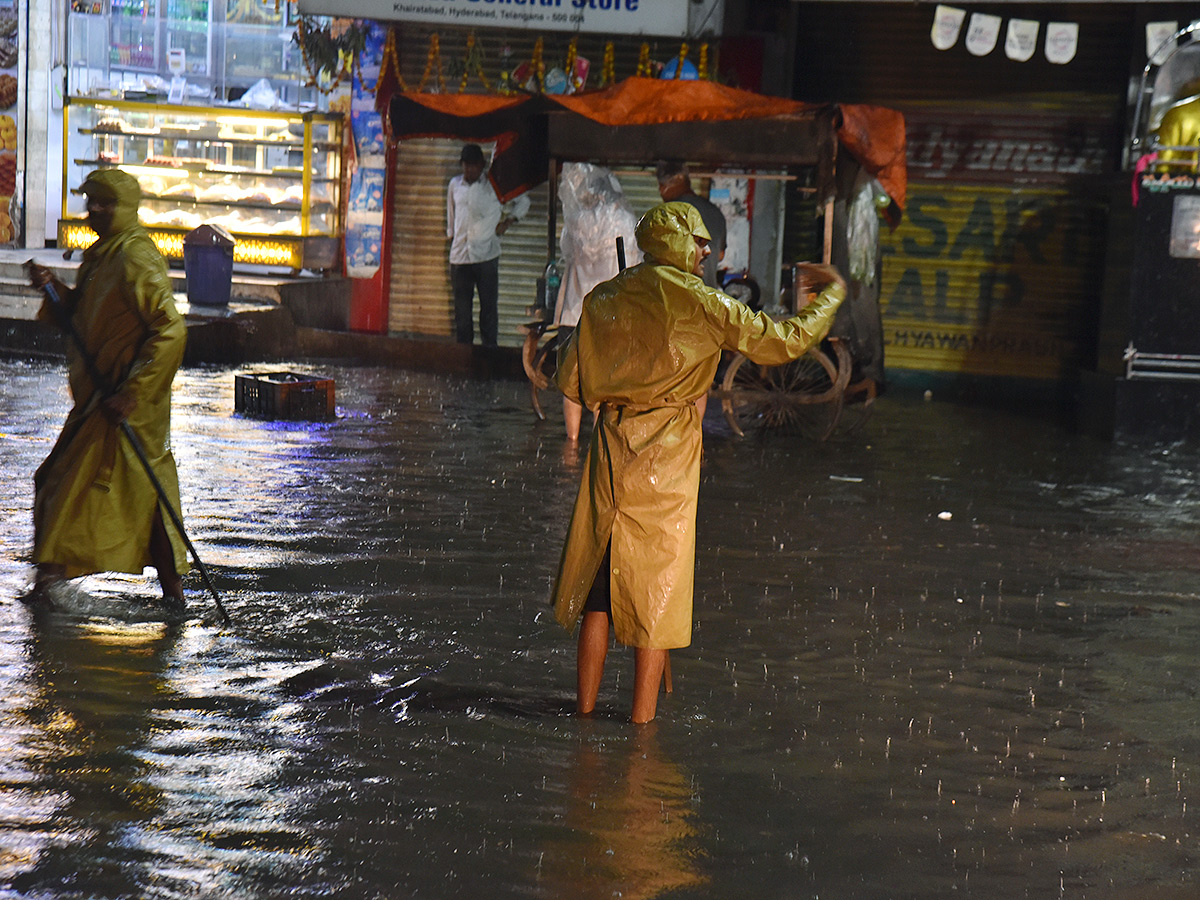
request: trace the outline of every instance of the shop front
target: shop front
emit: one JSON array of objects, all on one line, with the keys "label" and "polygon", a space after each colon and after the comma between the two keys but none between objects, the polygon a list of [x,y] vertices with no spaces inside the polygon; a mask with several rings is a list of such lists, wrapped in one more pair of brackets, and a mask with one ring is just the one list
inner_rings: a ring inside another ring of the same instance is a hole
[{"label": "shop front", "polygon": [[1071,4],[1053,10],[1037,5],[1010,4],[988,10],[881,3],[812,3],[801,8],[796,97],[886,104],[903,111],[908,128],[909,202],[903,222],[884,234],[881,302],[889,379],[922,382],[937,393],[1061,406],[1070,402],[1080,371],[1094,365],[1108,238],[1109,196],[1120,165],[1120,143],[1131,59],[1142,43],[1131,7],[1119,4]]},{"label": "shop front", "polygon": [[[536,71],[539,61],[551,86],[573,52],[581,88],[595,89],[603,82],[606,46],[611,45],[611,68],[616,79],[636,73],[642,45],[647,44],[652,58],[673,59],[679,52],[682,38],[644,38],[640,35],[573,34],[516,29],[474,30],[463,28],[436,28],[426,23],[401,23],[396,27],[398,56],[405,84],[415,90],[444,87],[438,81],[439,68],[447,76],[446,89],[455,93],[466,75],[465,94],[497,93],[504,75],[511,85],[513,71]],[[391,266],[387,300],[389,331],[449,337],[453,330],[445,223],[447,182],[460,171],[458,159],[464,140],[432,136],[402,140],[397,144],[391,174],[393,188]],[[500,262],[499,328],[501,346],[519,347],[523,339],[520,327],[529,320],[526,308],[535,300],[537,282],[548,263],[546,224],[550,217],[551,193],[544,179],[528,192],[531,207],[527,216],[505,234]],[[624,191],[638,215],[659,201],[652,159],[639,166],[623,166],[617,174]],[[482,72],[463,69],[467,43],[471,39]],[[474,135],[490,158],[495,148],[495,134]],[[430,46],[436,40],[440,59],[431,56]],[[699,45],[689,55],[698,60]]]},{"label": "shop front", "polygon": [[[313,14],[351,15],[372,21],[390,36],[368,52],[363,68],[364,85],[355,91],[354,129],[363,125],[380,81],[399,89],[454,94],[568,93],[587,90],[666,64],[678,64],[682,77],[695,78],[702,68],[710,74],[718,66],[723,3],[658,0],[654,3],[489,3],[449,0],[438,4],[357,0],[349,4],[304,0],[299,8]],[[448,338],[454,332],[445,220],[447,183],[461,170],[458,160],[464,141],[480,143],[490,158],[501,135],[484,130],[461,138],[418,134],[393,144],[386,158],[376,156],[370,165],[382,165],[387,204],[382,221],[364,210],[362,222],[371,239],[360,243],[352,190],[346,247],[380,241],[380,255],[365,252],[353,318],[363,330],[383,329],[395,334]],[[499,273],[499,343],[518,348],[538,284],[548,262],[546,223],[551,219],[551,195],[543,171],[529,194],[530,212],[504,234]],[[659,202],[652,160],[643,165],[623,167],[616,173],[627,196],[638,213]],[[745,197],[745,186],[715,184],[717,196]]]},{"label": "shop front", "polygon": [[235,238],[234,262],[294,271],[340,271],[342,260],[343,115],[329,110],[329,93],[315,87],[289,17],[290,4],[259,0],[74,0],[65,16],[66,92],[61,112],[61,196],[56,232],[59,246],[68,252],[84,248],[96,238],[85,223],[84,199],[74,192],[91,169],[117,166],[139,178],[143,192],[142,221],[168,259],[181,260],[184,236],[202,224],[221,226]]}]

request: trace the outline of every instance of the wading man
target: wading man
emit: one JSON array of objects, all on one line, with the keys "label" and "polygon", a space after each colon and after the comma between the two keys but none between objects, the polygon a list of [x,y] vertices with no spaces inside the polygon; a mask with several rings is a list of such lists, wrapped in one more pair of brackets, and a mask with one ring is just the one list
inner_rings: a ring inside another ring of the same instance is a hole
[{"label": "wading man", "polygon": [[636,648],[632,722],[653,720],[668,649],[689,646],[691,636],[697,499],[701,451],[701,420],[695,401],[709,390],[723,348],[740,352],[753,361],[774,366],[799,357],[824,337],[845,294],[845,283],[832,267],[812,266],[812,279],[827,286],[798,316],[778,322],[706,286],[699,276],[708,250],[708,233],[698,212],[688,203],[672,202],[654,207],[639,220],[635,235],[645,261],[598,285],[586,298],[577,328],[560,353],[556,380],[565,395],[598,414],[554,589],[556,619],[569,630],[582,618],[578,641],[577,700],[580,714],[593,712],[607,655],[610,620],[618,642]]},{"label": "wading man", "polygon": [[[179,511],[178,477],[169,445],[171,383],[183,357],[186,335],[185,323],[175,306],[167,265],[138,220],[140,189],[135,177],[113,168],[90,173],[79,190],[87,197],[88,224],[100,238],[83,253],[76,288],[68,288],[46,268],[30,264],[30,281],[36,288],[52,285],[85,348],[114,392],[106,396],[93,381],[81,352],[69,341],[67,347],[70,390],[74,403],[54,448],[35,474],[33,561],[37,567],[34,587],[25,600],[34,605],[51,603],[49,588],[58,581],[103,571],[140,574],[148,564],[156,567],[167,607],[184,607],[180,574],[187,571],[186,545],[160,506],[160,497],[119,426],[126,421],[138,439],[174,510]],[[37,315],[44,321],[56,321],[56,312],[48,298]]]}]

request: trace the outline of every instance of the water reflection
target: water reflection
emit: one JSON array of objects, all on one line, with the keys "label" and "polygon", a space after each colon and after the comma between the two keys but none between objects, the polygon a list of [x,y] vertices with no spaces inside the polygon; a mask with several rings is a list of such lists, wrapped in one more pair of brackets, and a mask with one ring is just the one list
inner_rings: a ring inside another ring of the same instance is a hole
[{"label": "water reflection", "polygon": [[698,864],[700,830],[691,779],[663,753],[655,724],[632,730],[629,736],[606,736],[583,721],[576,751],[568,769],[564,826],[539,854],[538,873],[539,896],[600,900],[618,896],[635,900],[646,900],[708,883]]},{"label": "water reflection", "polygon": [[[676,691],[663,701],[652,741],[617,721],[573,717],[574,649],[545,604],[578,478],[579,454],[564,454],[560,427],[532,420],[523,384],[474,382],[380,369],[319,369],[338,383],[339,418],[314,429],[233,416],[233,371],[206,367],[180,373],[173,425],[186,522],[235,619],[229,630],[205,623],[209,602],[198,579],[186,585],[197,616],[170,632],[130,603],[154,592],[151,578],[85,578],[81,602],[42,629],[14,602],[0,602],[0,898],[17,900],[387,898],[610,896],[804,898],[1061,897],[1065,900],[1190,896],[1200,844],[1200,748],[1194,716],[1200,625],[1194,545],[1200,518],[1200,454],[1186,447],[1130,448],[1100,444],[1040,423],[888,395],[857,440],[815,445],[781,437],[735,442],[716,429],[706,436],[698,526],[695,643],[672,656]],[[28,583],[30,477],[67,411],[61,367],[0,361],[0,600],[11,601]],[[601,708],[620,707],[622,666],[602,689]]]},{"label": "water reflection", "polygon": [[128,854],[162,811],[163,791],[151,782],[147,741],[156,724],[156,712],[171,689],[163,673],[181,632],[178,627],[157,625],[125,626],[73,626],[59,621],[38,626],[27,646],[32,685],[17,721],[23,735],[12,761],[25,777],[8,776],[7,783],[21,782],[21,789],[7,798],[10,809],[19,810],[29,839],[7,848],[1,872],[16,891],[58,894],[84,887],[103,896],[139,896],[154,878],[152,870]]}]

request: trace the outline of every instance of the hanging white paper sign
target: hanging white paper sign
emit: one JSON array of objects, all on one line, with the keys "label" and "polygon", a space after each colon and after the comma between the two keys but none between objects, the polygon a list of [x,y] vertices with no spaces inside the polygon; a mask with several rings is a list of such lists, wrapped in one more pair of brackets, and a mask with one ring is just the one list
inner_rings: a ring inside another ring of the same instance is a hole
[{"label": "hanging white paper sign", "polygon": [[942,5],[938,5],[935,9],[935,16],[931,32],[931,40],[936,49],[943,50],[951,49],[957,41],[965,15],[965,10]]},{"label": "hanging white paper sign", "polygon": [[1007,57],[1012,60],[1022,62],[1028,61],[1035,53],[1040,24],[1037,20],[1013,19],[1009,21],[1005,44],[1005,52]]},{"label": "hanging white paper sign", "polygon": [[1075,57],[1078,40],[1078,23],[1049,22],[1046,27],[1045,46],[1045,55],[1048,61],[1054,64],[1067,64]]},{"label": "hanging white paper sign", "polygon": [[978,13],[972,13],[968,27],[965,42],[966,47],[971,54],[977,56],[985,56],[993,51],[996,45],[1002,20],[1000,16]]},{"label": "hanging white paper sign", "polygon": [[1163,21],[1146,23],[1146,55],[1150,62],[1156,65],[1162,65],[1174,48],[1174,44],[1168,42],[1178,29],[1177,21]]}]

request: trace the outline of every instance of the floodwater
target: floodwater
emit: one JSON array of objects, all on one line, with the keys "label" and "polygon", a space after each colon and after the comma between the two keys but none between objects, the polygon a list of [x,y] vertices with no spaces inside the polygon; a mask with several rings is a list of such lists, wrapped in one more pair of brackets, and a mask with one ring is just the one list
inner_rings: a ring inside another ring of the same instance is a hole
[{"label": "floodwater", "polygon": [[564,449],[558,422],[533,420],[525,386],[365,368],[298,369],[337,379],[338,419],[324,424],[269,423],[233,416],[233,370],[189,369],[177,377],[173,430],[188,528],[234,620],[221,628],[197,573],[186,580],[193,619],[164,624],[141,601],[156,592],[152,578],[93,577],[80,581],[59,612],[37,623],[15,599],[28,585],[30,479],[68,408],[58,364],[0,361],[0,898],[658,898],[1101,898],[1171,900],[1199,895],[1200,655],[1197,452],[1183,447],[1118,447],[1068,434],[1042,422],[887,394],[862,433],[820,445],[778,433],[739,441],[710,413],[701,486],[694,645],[672,653],[675,689],[650,727],[627,725],[632,656],[614,650],[595,719],[573,717],[574,645],[545,606],[581,463]]}]

